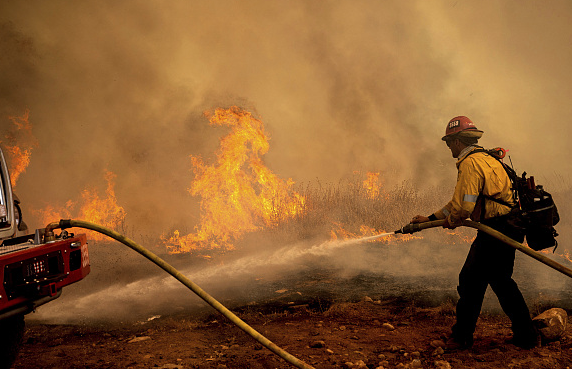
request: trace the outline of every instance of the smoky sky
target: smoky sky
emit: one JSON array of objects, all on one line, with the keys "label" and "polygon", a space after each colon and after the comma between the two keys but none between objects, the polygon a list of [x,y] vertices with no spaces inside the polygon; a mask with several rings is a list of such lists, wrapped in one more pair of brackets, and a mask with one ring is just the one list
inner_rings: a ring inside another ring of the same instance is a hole
[{"label": "smoky sky", "polygon": [[511,1],[339,1],[335,2],[199,1],[56,1],[3,1],[0,5],[0,121],[4,130],[11,124],[7,117],[22,115],[27,108],[37,144],[27,171],[21,176],[15,189],[28,211],[45,203],[65,203],[90,186],[105,187],[103,176],[107,169],[117,174],[116,195],[131,221],[156,230],[197,223],[196,203],[186,191],[193,179],[189,155],[200,155],[208,162],[226,129],[209,127],[202,113],[209,109],[239,104],[263,120],[271,140],[265,162],[278,176],[300,182],[317,180],[334,183],[356,171],[380,171],[388,186],[408,180],[421,187],[455,182],[454,160],[441,140],[447,120],[457,115],[468,115],[485,134],[480,142],[487,147],[501,146],[508,148],[517,168],[541,176],[561,175],[568,179],[570,150],[569,146],[572,86],[572,27],[568,24],[572,9],[570,1],[533,2]]}]

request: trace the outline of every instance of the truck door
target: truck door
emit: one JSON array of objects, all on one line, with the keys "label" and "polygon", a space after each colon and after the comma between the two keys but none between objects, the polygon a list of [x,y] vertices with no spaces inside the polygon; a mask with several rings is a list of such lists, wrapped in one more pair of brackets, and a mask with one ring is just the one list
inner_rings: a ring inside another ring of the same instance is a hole
[{"label": "truck door", "polygon": [[0,202],[0,240],[2,240],[14,236],[16,229],[14,210],[14,205],[11,184],[7,165],[3,153],[0,149]]}]

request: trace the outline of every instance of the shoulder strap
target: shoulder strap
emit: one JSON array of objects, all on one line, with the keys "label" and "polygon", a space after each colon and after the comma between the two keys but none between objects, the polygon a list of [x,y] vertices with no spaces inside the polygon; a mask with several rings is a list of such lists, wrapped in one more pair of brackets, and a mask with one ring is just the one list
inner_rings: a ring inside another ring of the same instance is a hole
[{"label": "shoulder strap", "polygon": [[466,154],[459,162],[459,163],[463,161],[468,157],[473,154],[477,153],[482,152],[486,153],[490,155],[487,151],[487,150],[480,146],[476,146],[476,149],[473,150]]},{"label": "shoulder strap", "polygon": [[[492,157],[498,161],[502,166],[511,181],[514,188],[514,179],[516,176],[516,172],[502,161],[497,155],[495,155],[493,150],[487,150],[480,146],[477,146],[477,148],[467,153],[463,159],[461,159],[461,162],[471,155],[477,153],[481,152],[486,154]],[[494,198],[491,196],[485,195],[481,193],[479,196],[481,196],[485,199],[487,199],[508,207],[513,208],[518,205],[513,205],[503,200]],[[483,204],[483,213],[484,211],[484,202]]]}]

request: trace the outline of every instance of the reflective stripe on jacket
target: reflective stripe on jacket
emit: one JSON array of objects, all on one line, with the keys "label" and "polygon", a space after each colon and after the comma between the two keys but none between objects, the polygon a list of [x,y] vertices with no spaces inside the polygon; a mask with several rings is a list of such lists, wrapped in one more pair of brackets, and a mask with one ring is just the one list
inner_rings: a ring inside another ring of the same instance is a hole
[{"label": "reflective stripe on jacket", "polygon": [[[462,153],[457,162],[458,176],[453,198],[445,207],[434,213],[437,219],[448,218],[448,222],[452,225],[460,225],[464,219],[470,217],[474,220],[481,221],[480,216],[482,211],[481,206],[476,206],[480,193],[513,205],[511,182],[506,172],[498,160],[483,152],[478,152],[468,155],[478,147],[473,145],[466,153]],[[503,205],[492,200],[486,199],[484,217],[486,219],[507,214],[511,211],[509,206]]]}]

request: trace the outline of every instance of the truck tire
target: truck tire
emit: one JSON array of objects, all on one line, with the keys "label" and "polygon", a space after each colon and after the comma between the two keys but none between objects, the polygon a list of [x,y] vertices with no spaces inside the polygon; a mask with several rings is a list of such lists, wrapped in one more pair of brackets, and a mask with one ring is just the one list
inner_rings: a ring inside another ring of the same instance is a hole
[{"label": "truck tire", "polygon": [[25,323],[24,322],[24,315],[17,315],[17,316],[5,319],[0,322],[0,369],[10,369],[17,356],[23,340]]}]

